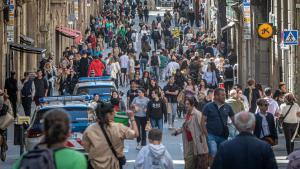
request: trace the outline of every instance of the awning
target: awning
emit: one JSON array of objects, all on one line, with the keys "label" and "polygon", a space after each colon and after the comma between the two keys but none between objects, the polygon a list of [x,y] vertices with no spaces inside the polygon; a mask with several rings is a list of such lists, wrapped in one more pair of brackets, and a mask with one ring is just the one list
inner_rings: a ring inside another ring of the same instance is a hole
[{"label": "awning", "polygon": [[63,36],[73,39],[74,39],[76,44],[79,44],[81,42],[82,38],[82,33],[80,31],[71,29],[66,27],[61,26],[57,26],[56,28],[56,32],[57,32]]},{"label": "awning", "polygon": [[233,27],[236,23],[234,22],[229,22],[227,25],[221,28],[221,32],[223,32],[228,29]]},{"label": "awning", "polygon": [[10,49],[16,51],[25,53],[38,54],[42,54],[46,52],[47,50],[42,48],[38,48],[26,45],[16,44],[10,44]]},{"label": "awning", "polygon": [[20,37],[20,42],[23,44],[29,45],[33,45],[34,43],[34,39],[31,38],[21,34]]}]

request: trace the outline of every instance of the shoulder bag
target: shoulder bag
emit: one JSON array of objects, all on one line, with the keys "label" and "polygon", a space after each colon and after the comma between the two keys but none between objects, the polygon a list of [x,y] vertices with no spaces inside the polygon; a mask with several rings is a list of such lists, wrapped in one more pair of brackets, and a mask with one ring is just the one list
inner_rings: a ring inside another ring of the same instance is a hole
[{"label": "shoulder bag", "polygon": [[224,138],[227,139],[229,135],[229,130],[227,125],[225,124],[221,115],[221,113],[217,105],[215,105],[218,111],[219,118],[221,122],[223,130],[223,134],[222,132]]},{"label": "shoulder bag", "polygon": [[278,120],[280,125],[282,126],[283,123],[285,119],[290,112],[291,108],[292,108],[293,104],[292,104],[285,115],[284,116],[280,116]]},{"label": "shoulder bag", "polygon": [[119,157],[118,157],[116,152],[109,138],[108,137],[108,136],[104,128],[104,126],[99,123],[99,125],[103,133],[110,148],[112,152],[116,158],[119,162],[120,168],[121,169],[124,167],[122,166],[126,164],[126,160],[125,156]]}]

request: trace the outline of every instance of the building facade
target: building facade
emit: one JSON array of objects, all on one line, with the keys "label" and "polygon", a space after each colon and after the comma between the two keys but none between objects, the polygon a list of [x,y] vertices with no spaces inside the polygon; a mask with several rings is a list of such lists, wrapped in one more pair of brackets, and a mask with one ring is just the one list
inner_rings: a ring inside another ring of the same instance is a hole
[{"label": "building facade", "polygon": [[[19,80],[23,77],[23,73],[26,71],[32,72],[38,70],[38,64],[42,57],[50,53],[54,53],[56,62],[59,62],[62,56],[62,51],[68,46],[74,44],[74,40],[62,36],[58,36],[57,27],[59,26],[83,32],[89,24],[90,20],[90,16],[94,16],[99,15],[101,7],[101,2],[98,0],[0,0],[0,9],[3,15],[0,15],[0,62],[2,66],[0,70],[1,80],[0,85],[4,87],[4,80],[8,77],[9,71],[16,71]],[[36,54],[24,52],[25,51],[18,52],[10,50],[10,44],[20,44],[24,43],[24,36],[27,41],[32,41],[31,47],[34,47],[48,50],[43,54]],[[14,7],[12,11],[10,11],[12,6]]]}]

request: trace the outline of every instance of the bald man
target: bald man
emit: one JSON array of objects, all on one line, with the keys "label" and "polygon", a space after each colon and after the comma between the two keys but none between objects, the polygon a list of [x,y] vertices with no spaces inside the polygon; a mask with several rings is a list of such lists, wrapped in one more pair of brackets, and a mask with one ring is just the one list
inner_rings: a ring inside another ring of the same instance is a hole
[{"label": "bald man", "polygon": [[240,133],[237,137],[229,141],[223,142],[219,147],[217,154],[215,158],[211,169],[271,169],[278,169],[277,164],[275,158],[274,153],[270,145],[265,142],[258,139],[252,134],[255,127],[255,117],[252,113],[246,112],[241,112],[236,114],[234,118],[234,122],[236,127]]}]

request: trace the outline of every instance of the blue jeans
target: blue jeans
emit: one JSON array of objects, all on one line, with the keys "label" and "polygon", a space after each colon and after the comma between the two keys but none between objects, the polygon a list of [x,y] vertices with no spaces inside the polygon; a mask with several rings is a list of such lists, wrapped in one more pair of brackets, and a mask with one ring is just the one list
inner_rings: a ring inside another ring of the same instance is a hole
[{"label": "blue jeans", "polygon": [[170,125],[174,125],[175,118],[177,113],[177,103],[168,103],[166,104],[170,104],[171,108],[171,112],[168,112],[167,117],[168,115],[168,124]]},{"label": "blue jeans", "polygon": [[160,119],[150,118],[150,121],[152,128],[157,128],[162,131],[163,131],[163,118]]},{"label": "blue jeans", "polygon": [[141,59],[140,62],[140,70],[141,74],[146,70],[147,62],[148,62],[147,59]]},{"label": "blue jeans", "polygon": [[151,71],[155,77],[158,82],[159,80],[159,67],[155,66],[152,66],[151,69]]},{"label": "blue jeans", "polygon": [[226,139],[222,137],[211,134],[208,133],[208,137],[207,139],[209,151],[209,154],[214,157],[215,157],[216,154],[219,146],[222,142],[226,141]]}]

